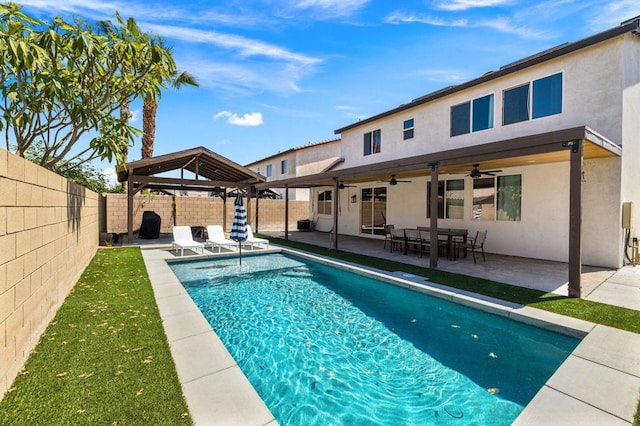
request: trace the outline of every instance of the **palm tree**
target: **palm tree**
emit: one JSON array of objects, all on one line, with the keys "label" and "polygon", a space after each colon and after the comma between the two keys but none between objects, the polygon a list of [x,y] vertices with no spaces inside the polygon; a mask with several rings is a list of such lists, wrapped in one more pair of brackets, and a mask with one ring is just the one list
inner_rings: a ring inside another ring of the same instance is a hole
[{"label": "palm tree", "polygon": [[[159,92],[154,91],[144,98],[143,109],[143,133],[141,151],[141,155],[142,159],[148,158],[152,157],[155,139],[156,119],[156,114],[159,97]],[[172,87],[178,90],[185,85],[189,85],[199,87],[197,80],[194,76],[184,70],[182,73],[175,72],[171,77],[170,83]]]}]

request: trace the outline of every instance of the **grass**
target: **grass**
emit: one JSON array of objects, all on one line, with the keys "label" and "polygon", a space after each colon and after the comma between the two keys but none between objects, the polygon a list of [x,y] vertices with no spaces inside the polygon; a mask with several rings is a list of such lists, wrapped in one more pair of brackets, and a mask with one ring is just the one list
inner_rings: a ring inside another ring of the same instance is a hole
[{"label": "grass", "polygon": [[0,424],[13,425],[84,424],[118,425],[123,424],[192,425],[149,280],[139,248],[100,249],[50,324],[10,390],[0,403]]},{"label": "grass", "polygon": [[571,298],[559,295],[497,282],[489,280],[406,264],[381,258],[374,257],[332,249],[284,239],[269,237],[271,243],[302,250],[329,257],[387,271],[401,271],[424,277],[428,277],[429,281],[472,292],[541,309],[576,318],[640,334],[640,311],[576,298]]}]

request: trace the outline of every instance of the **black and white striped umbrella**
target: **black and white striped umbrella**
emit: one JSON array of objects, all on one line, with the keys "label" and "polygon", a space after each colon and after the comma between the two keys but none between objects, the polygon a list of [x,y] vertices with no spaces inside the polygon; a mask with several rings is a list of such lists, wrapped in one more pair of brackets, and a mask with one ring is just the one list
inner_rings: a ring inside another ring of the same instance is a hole
[{"label": "black and white striped umbrella", "polygon": [[243,202],[242,195],[239,190],[234,203],[235,207],[235,211],[230,234],[231,239],[238,242],[239,246],[240,264],[242,263],[242,255],[241,250],[242,246],[242,242],[246,241],[247,237],[247,214]]}]

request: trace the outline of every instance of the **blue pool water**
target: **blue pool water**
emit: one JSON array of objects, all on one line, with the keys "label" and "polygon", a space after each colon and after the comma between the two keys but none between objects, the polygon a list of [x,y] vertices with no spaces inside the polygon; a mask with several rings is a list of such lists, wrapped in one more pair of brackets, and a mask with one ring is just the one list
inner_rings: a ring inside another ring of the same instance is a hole
[{"label": "blue pool water", "polygon": [[240,367],[281,425],[397,425],[462,424],[507,425],[511,423],[578,343],[577,339],[533,327],[322,264],[282,254],[246,256],[240,268],[237,258],[172,263],[171,267]]}]

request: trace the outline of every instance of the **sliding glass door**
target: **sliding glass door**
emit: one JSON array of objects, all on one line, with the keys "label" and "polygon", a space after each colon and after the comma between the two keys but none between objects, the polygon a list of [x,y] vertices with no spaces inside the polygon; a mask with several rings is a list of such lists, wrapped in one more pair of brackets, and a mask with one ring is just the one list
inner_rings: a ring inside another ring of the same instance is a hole
[{"label": "sliding glass door", "polygon": [[386,187],[381,187],[377,188],[363,188],[361,191],[361,234],[384,235],[384,226],[386,222],[386,212],[387,196]]}]

